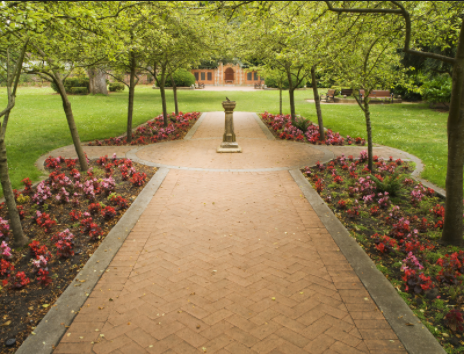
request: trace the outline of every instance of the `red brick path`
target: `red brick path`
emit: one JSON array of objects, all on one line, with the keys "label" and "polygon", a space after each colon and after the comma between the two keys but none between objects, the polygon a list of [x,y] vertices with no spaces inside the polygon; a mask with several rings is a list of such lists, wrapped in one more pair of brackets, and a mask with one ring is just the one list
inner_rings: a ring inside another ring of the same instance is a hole
[{"label": "red brick path", "polygon": [[259,173],[255,172],[231,173],[171,170],[163,183],[56,349],[54,353],[209,353],[291,353],[331,354],[372,353],[407,353],[345,258],[287,171]]}]

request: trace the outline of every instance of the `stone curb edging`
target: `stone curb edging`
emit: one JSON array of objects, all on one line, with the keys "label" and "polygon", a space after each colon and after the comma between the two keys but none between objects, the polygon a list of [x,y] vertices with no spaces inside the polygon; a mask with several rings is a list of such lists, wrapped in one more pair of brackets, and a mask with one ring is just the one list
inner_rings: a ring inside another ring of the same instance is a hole
[{"label": "stone curb edging", "polygon": [[[325,203],[299,170],[289,170],[291,175],[318,216],[340,249],[367,290],[406,349],[411,354],[446,354],[446,352],[430,332],[415,315],[386,278],[376,267],[373,261],[350,235],[348,231]],[[412,322],[413,326],[405,325]]]},{"label": "stone curb edging", "polygon": [[[155,174],[126,212],[109,233],[73,281],[65,290],[38,325],[34,331],[36,335],[29,335],[16,352],[16,354],[49,354],[53,352],[53,346],[57,345],[67,330],[65,326],[69,326],[87,299],[89,295],[103,274],[107,269],[110,263],[141,216],[164,180],[168,173],[169,169],[161,168]],[[78,279],[85,280],[83,284]]]},{"label": "stone curb edging", "polygon": [[269,129],[264,123],[258,116],[257,114],[253,112],[252,115],[262,130],[265,135],[266,135],[267,139],[272,140],[276,140],[275,136],[272,133]]},{"label": "stone curb edging", "polygon": [[183,139],[184,140],[188,140],[192,139],[192,138],[202,123],[208,113],[209,112],[203,112],[200,117],[192,127]]}]

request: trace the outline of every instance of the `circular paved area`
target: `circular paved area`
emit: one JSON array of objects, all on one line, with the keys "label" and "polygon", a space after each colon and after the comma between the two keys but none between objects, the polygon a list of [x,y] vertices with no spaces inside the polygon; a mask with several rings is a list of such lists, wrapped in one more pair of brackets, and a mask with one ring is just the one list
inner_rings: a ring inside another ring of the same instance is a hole
[{"label": "circular paved area", "polygon": [[140,159],[162,165],[178,166],[195,168],[216,169],[257,169],[283,167],[289,168],[315,164],[319,160],[324,159],[324,152],[319,150],[312,146],[305,144],[301,144],[283,141],[273,141],[265,139],[236,139],[244,152],[237,154],[228,153],[216,154],[216,149],[221,143],[222,139],[218,138],[216,139],[196,139],[180,141],[174,143],[164,144],[157,144],[145,147],[137,152],[136,156]]}]

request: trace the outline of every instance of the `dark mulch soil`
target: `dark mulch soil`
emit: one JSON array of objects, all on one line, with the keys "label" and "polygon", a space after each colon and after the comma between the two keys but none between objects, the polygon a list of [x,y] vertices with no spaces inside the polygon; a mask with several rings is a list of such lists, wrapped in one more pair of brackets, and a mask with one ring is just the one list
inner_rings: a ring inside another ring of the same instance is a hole
[{"label": "dark mulch soil", "polygon": [[[463,283],[464,263],[463,249],[459,247],[441,245],[439,241],[441,237],[444,208],[444,200],[429,189],[414,181],[408,174],[414,169],[411,165],[400,160],[394,161],[377,161],[374,175],[384,179],[382,185],[370,184],[375,187],[369,191],[363,183],[370,174],[365,161],[339,158],[325,165],[302,169],[306,177],[361,246],[376,264],[423,323],[449,353],[464,353],[463,322],[461,317],[464,312],[464,287]],[[396,187],[392,186],[386,200],[384,195],[378,195],[390,180],[397,180]],[[409,270],[401,270],[409,254],[415,256],[418,263],[408,264]],[[455,321],[447,321],[445,316],[454,309]],[[450,267],[446,265],[453,253],[456,260]],[[372,202],[367,196],[367,203],[363,198],[367,195],[372,195]],[[407,226],[401,230],[401,225]]]},{"label": "dark mulch soil", "polygon": [[[0,353],[13,353],[34,329],[61,294],[72,281],[112,228],[118,221],[143,188],[146,182],[139,186],[134,186],[130,180],[123,181],[121,172],[117,166],[109,167],[115,182],[115,190],[111,192],[127,200],[127,208],[116,205],[108,199],[104,192],[97,194],[94,201],[90,201],[83,195],[79,197],[80,205],[76,207],[70,203],[62,204],[55,199],[57,192],[52,191],[52,198],[47,199],[43,205],[38,206],[31,201],[21,204],[25,215],[22,222],[24,231],[31,241],[35,240],[47,247],[51,254],[47,267],[52,281],[48,286],[42,286],[37,281],[37,274],[31,262],[35,257],[31,256],[29,245],[12,251],[13,257],[9,260],[14,266],[14,272],[10,272],[10,278],[22,270],[30,280],[30,283],[21,289],[14,290],[10,289],[11,281],[0,290]],[[102,230],[102,236],[94,242],[88,235],[82,233],[79,227],[79,221],[72,221],[70,215],[71,210],[87,212],[90,203],[101,203],[115,208],[116,215],[108,221],[99,213],[92,216],[93,220]],[[51,238],[58,232],[63,231],[68,228],[74,236],[73,256],[68,259],[57,257],[57,248]],[[51,233],[46,233],[32,218],[37,210],[49,214],[51,220],[56,220],[56,225],[52,227]],[[156,168],[133,163],[136,172],[145,173],[147,182],[155,174]],[[93,175],[100,181],[106,177],[104,168],[95,161],[91,161],[90,165],[93,169]],[[62,173],[72,179],[70,172],[63,160],[60,164]],[[16,344],[10,348],[5,347],[5,342],[12,338],[16,339]],[[9,220],[4,204],[0,212],[0,217]],[[82,172],[81,183],[89,178],[86,172]],[[12,240],[4,236],[0,240],[11,244]],[[67,189],[72,197],[73,188],[68,186]],[[1,280],[8,280],[7,276],[0,276]],[[51,186],[51,180],[47,179],[45,183]],[[31,196],[37,191],[34,187]]]}]

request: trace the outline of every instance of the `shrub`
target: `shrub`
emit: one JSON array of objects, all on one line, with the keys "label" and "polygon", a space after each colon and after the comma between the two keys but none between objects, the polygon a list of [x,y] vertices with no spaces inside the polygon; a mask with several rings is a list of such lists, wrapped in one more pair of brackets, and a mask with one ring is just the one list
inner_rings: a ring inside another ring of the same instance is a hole
[{"label": "shrub", "polygon": [[[64,85],[66,93],[73,93],[71,89],[74,87],[83,87],[87,89],[88,92],[89,86],[89,79],[87,78],[68,78],[64,81]],[[51,88],[56,92],[58,92],[58,88],[54,82],[51,83]]]},{"label": "shrub", "polygon": [[88,88],[86,87],[74,87],[70,88],[70,93],[75,94],[87,95],[88,93]]},{"label": "shrub", "polygon": [[401,177],[398,173],[392,174],[394,175],[384,177],[382,182],[378,177],[380,176],[378,176],[370,175],[371,179],[375,182],[376,186],[376,192],[379,193],[383,193],[387,192],[389,195],[394,196],[398,195],[398,194],[402,187],[401,180],[402,182],[402,175]]},{"label": "shrub", "polygon": [[[279,83],[280,79],[278,75],[270,75],[265,77],[265,85],[270,88],[279,88]],[[282,80],[282,89],[286,90],[289,89],[289,82],[286,76],[285,74],[285,76]],[[305,84],[304,79],[297,88],[303,88]]]},{"label": "shrub", "polygon": [[[193,74],[188,71],[184,69],[177,69],[173,74],[173,79],[176,85],[176,87],[188,87],[195,83],[195,78]],[[172,85],[171,80],[169,76],[166,77],[165,87],[172,87]]]},{"label": "shrub", "polygon": [[124,91],[125,87],[126,86],[122,83],[118,82],[113,82],[109,84],[108,88],[110,92]]},{"label": "shrub", "polygon": [[448,106],[450,102],[451,98],[451,89],[452,79],[447,74],[442,76],[438,76],[434,79],[424,83],[420,90],[423,97],[426,101],[433,104],[436,103],[440,103],[444,104]]},{"label": "shrub", "polygon": [[304,133],[308,131],[309,126],[312,124],[309,120],[304,118],[305,117],[297,117],[295,121],[295,122],[294,126],[299,129]]},{"label": "shrub", "polygon": [[[394,95],[401,95],[401,98],[407,101],[421,101],[422,99],[422,95],[408,88],[401,85],[397,85],[393,90]],[[418,86],[422,84],[421,82],[415,82],[415,85]]]},{"label": "shrub", "polygon": [[447,327],[453,332],[463,332],[464,328],[463,327],[464,320],[461,311],[460,311],[456,309],[452,309],[445,317],[445,318],[444,322],[446,327]]}]

